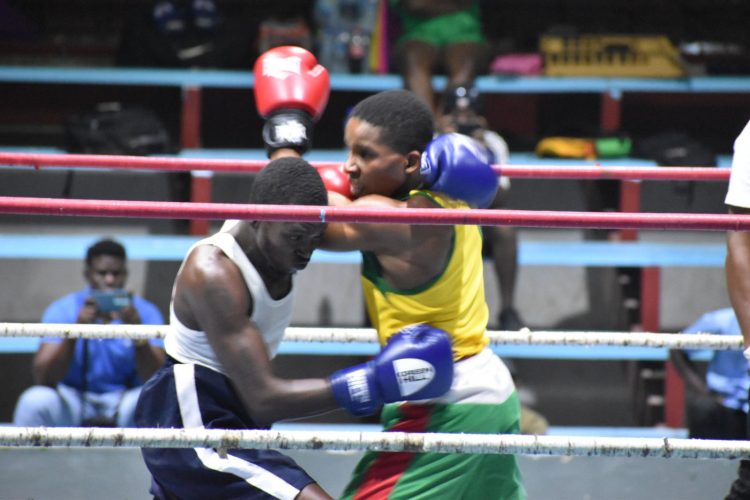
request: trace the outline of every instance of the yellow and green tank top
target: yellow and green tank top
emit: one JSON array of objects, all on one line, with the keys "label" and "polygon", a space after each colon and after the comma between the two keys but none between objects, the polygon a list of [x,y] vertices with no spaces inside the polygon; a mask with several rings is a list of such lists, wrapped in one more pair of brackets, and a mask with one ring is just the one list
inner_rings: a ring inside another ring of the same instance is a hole
[{"label": "yellow and green tank top", "polygon": [[[389,337],[409,325],[425,323],[448,332],[452,338],[454,359],[458,360],[479,353],[489,342],[486,332],[489,312],[485,297],[482,252],[481,227],[473,225],[455,225],[452,246],[447,264],[442,273],[421,287],[407,290],[396,289],[388,284],[383,277],[380,265],[375,255],[369,252],[363,252],[362,282],[368,313],[382,345],[386,343]],[[414,190],[409,196],[426,196],[445,208],[469,208],[466,203],[432,191]]]}]

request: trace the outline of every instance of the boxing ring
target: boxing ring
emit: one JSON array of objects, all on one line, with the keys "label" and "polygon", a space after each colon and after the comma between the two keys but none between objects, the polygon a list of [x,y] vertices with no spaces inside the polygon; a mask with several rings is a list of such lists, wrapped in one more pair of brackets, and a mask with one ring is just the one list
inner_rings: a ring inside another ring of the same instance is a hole
[{"label": "boxing ring", "polygon": [[[546,459],[544,468],[575,462],[588,468],[589,460],[666,460],[676,468],[712,469],[714,477],[722,477],[718,493],[727,491],[739,458],[750,458],[750,446],[747,442],[692,440],[675,437],[539,436],[522,435],[506,436],[383,433],[370,430],[299,430],[283,424],[269,431],[211,431],[191,429],[92,429],[0,427],[0,464],[4,455],[32,456],[36,447],[59,456],[63,453],[89,453],[103,457],[108,452],[151,446],[187,447],[208,446],[223,450],[235,447],[264,447],[290,450],[301,457],[324,453],[333,461],[346,456],[351,463],[364,450],[458,453],[510,453],[522,456],[529,471]],[[418,224],[469,224],[569,228],[688,230],[709,231],[750,230],[750,216],[717,214],[595,213],[504,210],[366,210],[343,207],[260,206],[227,204],[0,197],[0,213],[88,217],[181,218],[199,220],[238,219],[414,223]],[[492,345],[597,346],[685,349],[738,349],[743,344],[740,337],[666,334],[655,332],[636,333],[596,332],[551,332],[526,330],[518,332],[490,332]],[[40,155],[0,154],[0,164],[43,167],[77,167],[178,170],[254,171],[263,163],[171,159],[108,157],[77,155]],[[503,166],[502,173],[511,177],[527,177],[649,180],[727,180],[729,171],[716,169],[596,168],[591,169]],[[74,325],[46,325],[0,322],[0,337],[38,337],[52,335],[93,338],[127,337],[135,339],[163,337],[165,327]],[[373,330],[330,328],[289,328],[284,342],[375,346]],[[620,498],[616,495],[589,498]]]}]

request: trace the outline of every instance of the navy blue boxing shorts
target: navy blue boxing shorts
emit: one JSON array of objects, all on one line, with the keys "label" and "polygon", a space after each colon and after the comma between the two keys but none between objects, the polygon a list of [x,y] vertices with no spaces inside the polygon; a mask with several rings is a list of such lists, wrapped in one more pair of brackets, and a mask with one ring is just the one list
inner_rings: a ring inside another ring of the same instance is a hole
[{"label": "navy blue boxing shorts", "polygon": [[[157,499],[226,499],[230,498],[259,499],[277,498],[294,499],[305,486],[315,481],[290,458],[274,450],[229,450],[223,458],[217,450],[209,448],[142,448],[142,455],[152,476],[151,492]],[[169,358],[166,364],[144,385],[136,408],[135,421],[139,428],[193,428],[245,430],[258,428],[241,405],[240,399],[226,376],[202,366],[178,363]]]}]

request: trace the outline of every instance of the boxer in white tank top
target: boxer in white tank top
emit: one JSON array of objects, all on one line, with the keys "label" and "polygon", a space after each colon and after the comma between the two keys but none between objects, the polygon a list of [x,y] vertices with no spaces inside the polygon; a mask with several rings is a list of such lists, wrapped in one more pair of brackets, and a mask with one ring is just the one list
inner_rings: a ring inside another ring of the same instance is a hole
[{"label": "boxer in white tank top", "polygon": [[[221,231],[208,238],[201,240],[191,247],[188,254],[196,247],[202,245],[210,245],[219,248],[239,269],[247,288],[253,297],[254,305],[252,313],[249,318],[257,327],[266,346],[270,358],[274,357],[283,336],[284,330],[290,323],[294,298],[293,288],[294,276],[292,276],[292,288],[287,295],[277,300],[271,297],[259,274],[228,229],[235,226],[239,221],[227,221]],[[183,363],[195,363],[226,375],[209,342],[204,331],[190,329],[181,323],[170,303],[170,330],[165,340],[165,348],[172,358]]]},{"label": "boxer in white tank top", "polygon": [[[275,377],[270,362],[292,317],[294,274],[306,266],[325,229],[324,223],[258,221],[230,221],[216,234],[200,241],[191,247],[175,279],[170,307],[170,330],[165,341],[168,361],[144,386],[136,411],[136,425],[148,428],[212,428],[233,429],[266,428],[274,421],[324,412],[338,407],[327,378],[288,380]],[[141,453],[152,476],[151,493],[157,498],[323,498],[331,498],[293,460],[274,450],[229,450],[226,457],[211,449],[144,449]],[[250,203],[265,204],[327,205],[327,195],[319,174],[306,162],[295,157],[271,161],[255,178]]]}]

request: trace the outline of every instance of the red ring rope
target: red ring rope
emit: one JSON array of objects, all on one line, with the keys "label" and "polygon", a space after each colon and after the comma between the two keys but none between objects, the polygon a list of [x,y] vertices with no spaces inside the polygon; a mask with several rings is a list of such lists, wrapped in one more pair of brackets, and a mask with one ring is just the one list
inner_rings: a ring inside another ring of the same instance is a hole
[{"label": "red ring rope", "polygon": [[15,197],[0,197],[0,213],[74,216],[204,219],[224,220],[229,219],[321,222],[398,223],[445,225],[458,224],[560,228],[643,229],[705,230],[725,231],[730,230],[750,230],[750,215],[722,214],[643,213],[609,213],[477,209],[471,210],[449,209],[382,209],[346,207],[234,204],[140,201],[92,200]]},{"label": "red ring rope", "polygon": [[[0,153],[0,165],[13,166],[31,166],[35,168],[56,167],[137,169],[148,170],[183,171],[201,170],[219,172],[256,172],[266,164],[267,160],[228,160],[100,155],[19,153]],[[676,167],[568,166],[494,165],[495,172],[510,178],[602,179],[641,180],[725,181],[729,178],[730,170],[711,167]],[[336,166],[341,162],[311,162],[315,167]]]}]

